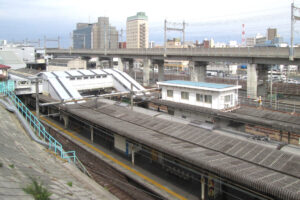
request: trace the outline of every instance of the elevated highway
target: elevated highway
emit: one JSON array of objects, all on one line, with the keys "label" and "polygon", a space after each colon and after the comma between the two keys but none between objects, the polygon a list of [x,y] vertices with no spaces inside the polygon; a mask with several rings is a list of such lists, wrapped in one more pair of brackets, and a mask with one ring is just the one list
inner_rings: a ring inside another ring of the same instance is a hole
[{"label": "elevated highway", "polygon": [[75,56],[98,57],[109,57],[132,58],[144,58],[162,60],[167,59],[188,60],[206,62],[229,62],[240,63],[263,64],[275,64],[296,65],[300,65],[300,48],[294,48],[294,61],[289,61],[289,48],[267,47],[246,47],[244,48],[170,48],[166,49],[166,51],[162,48],[136,49],[101,49],[97,50],[87,49],[46,49],[46,54],[57,56]]}]

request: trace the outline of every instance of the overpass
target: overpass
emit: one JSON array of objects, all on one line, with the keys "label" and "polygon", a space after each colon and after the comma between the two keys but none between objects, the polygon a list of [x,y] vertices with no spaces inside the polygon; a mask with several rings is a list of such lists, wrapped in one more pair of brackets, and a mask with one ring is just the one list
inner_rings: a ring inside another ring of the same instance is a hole
[{"label": "overpass", "polygon": [[94,56],[103,57],[109,57],[132,58],[148,58],[154,60],[174,59],[183,60],[188,60],[206,62],[229,62],[240,63],[263,64],[275,64],[296,65],[300,65],[300,48],[294,48],[294,61],[289,61],[289,48],[265,47],[244,47],[242,48],[169,48],[165,50],[162,48],[136,49],[96,49],[98,50],[90,49],[46,49],[46,54],[51,54],[55,56],[68,56],[66,55],[96,57]]},{"label": "overpass", "polygon": [[257,80],[260,76],[266,86],[267,82],[267,76],[268,66],[276,64],[293,65],[300,65],[300,48],[294,48],[294,61],[289,60],[289,48],[267,47],[244,47],[242,48],[184,48],[186,49],[179,48],[165,49],[161,48],[143,49],[100,49],[96,50],[92,49],[46,49],[46,53],[55,57],[64,56],[98,57],[101,59],[106,59],[112,62],[112,58],[116,57],[119,58],[118,68],[123,71],[123,62],[129,62],[129,70],[133,70],[133,63],[134,59],[144,59],[143,68],[143,83],[146,87],[149,83],[149,77],[150,67],[153,63],[158,65],[158,81],[164,81],[164,69],[163,67],[165,59],[188,60],[190,61],[189,67],[192,73],[191,80],[194,81],[205,82],[206,68],[209,62],[215,62],[248,63],[247,72],[248,76],[247,83],[247,96],[251,98],[257,98]]}]

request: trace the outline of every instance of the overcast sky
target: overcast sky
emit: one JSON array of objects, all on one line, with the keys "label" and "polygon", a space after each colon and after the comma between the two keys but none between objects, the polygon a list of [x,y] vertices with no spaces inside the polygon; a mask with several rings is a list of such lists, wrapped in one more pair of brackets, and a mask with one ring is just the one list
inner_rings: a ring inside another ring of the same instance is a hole
[{"label": "overcast sky", "polygon": [[[197,40],[201,41],[205,38],[214,38],[215,41],[226,42],[233,40],[241,41],[241,29],[243,22],[245,25],[246,33],[246,37],[254,36],[258,33],[265,34],[268,27],[274,27],[278,29],[278,32],[288,43],[290,35],[290,8],[292,0],[196,0],[185,0],[181,1],[175,0],[151,0],[147,1],[135,0],[38,0],[0,0],[0,39],[19,41],[26,39],[33,40],[42,39],[45,34],[48,37],[55,37],[60,36],[65,47],[70,45],[70,34],[75,27],[77,22],[95,22],[99,16],[105,16],[109,17],[111,25],[115,26],[120,30],[121,28],[126,29],[126,17],[134,15],[140,11],[146,12],[146,14],[149,18],[149,26],[150,34],[149,39],[159,43],[163,42],[163,27],[164,19],[174,22],[187,22],[186,35],[187,40]],[[295,35],[296,41],[300,42],[300,21],[295,24],[296,31]],[[168,33],[168,38],[177,37],[181,37],[180,33]],[[295,0],[295,5],[300,7],[300,0]]]}]

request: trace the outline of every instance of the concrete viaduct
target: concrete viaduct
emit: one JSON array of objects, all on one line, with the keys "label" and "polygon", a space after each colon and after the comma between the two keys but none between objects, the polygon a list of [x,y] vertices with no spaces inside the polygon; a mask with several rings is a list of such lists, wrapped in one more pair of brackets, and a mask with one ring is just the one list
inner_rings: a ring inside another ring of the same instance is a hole
[{"label": "concrete viaduct", "polygon": [[201,82],[205,81],[206,67],[209,62],[243,63],[248,63],[247,72],[248,76],[247,81],[247,96],[251,98],[257,98],[257,88],[258,78],[262,79],[266,88],[268,73],[268,66],[276,64],[293,65],[300,65],[300,48],[294,48],[294,60],[289,60],[289,48],[267,47],[244,47],[242,48],[184,48],[165,49],[161,48],[141,49],[101,49],[97,50],[85,49],[46,49],[46,54],[56,57],[65,56],[97,57],[101,60],[108,60],[112,63],[112,58],[117,57],[119,61],[118,66],[120,70],[123,70],[124,61],[129,63],[129,70],[133,70],[133,65],[134,59],[143,59],[143,83],[145,87],[149,84],[150,66],[156,64],[158,65],[158,81],[164,81],[164,60],[186,60],[190,61],[189,66],[191,72],[191,81],[197,81]]}]

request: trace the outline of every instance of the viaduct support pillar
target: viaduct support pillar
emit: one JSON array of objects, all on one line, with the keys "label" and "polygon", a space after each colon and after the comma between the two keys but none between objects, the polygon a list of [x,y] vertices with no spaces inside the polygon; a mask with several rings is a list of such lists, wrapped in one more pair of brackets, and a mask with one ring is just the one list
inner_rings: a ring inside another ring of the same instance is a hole
[{"label": "viaduct support pillar", "polygon": [[248,64],[247,69],[247,97],[253,99],[257,99],[257,77],[258,79],[257,73],[257,69],[256,71],[257,65],[255,64]]},{"label": "viaduct support pillar", "polygon": [[151,61],[150,59],[144,59],[143,68],[143,85],[145,86],[149,86],[150,75],[150,71]]},{"label": "viaduct support pillar", "polygon": [[208,63],[207,62],[191,61],[189,63],[190,75],[191,81],[198,82],[205,82],[206,74],[206,67]]},{"label": "viaduct support pillar", "polygon": [[261,80],[262,81],[262,85],[258,88],[258,96],[264,97],[264,99],[267,99],[268,89],[268,65],[264,65],[258,64],[260,65],[257,65],[258,76],[258,80]]},{"label": "viaduct support pillar", "polygon": [[128,60],[129,68],[129,74],[132,78],[134,75],[134,61],[135,60],[132,59]]},{"label": "viaduct support pillar", "polygon": [[158,82],[164,81],[164,62],[159,62],[158,65]]}]

